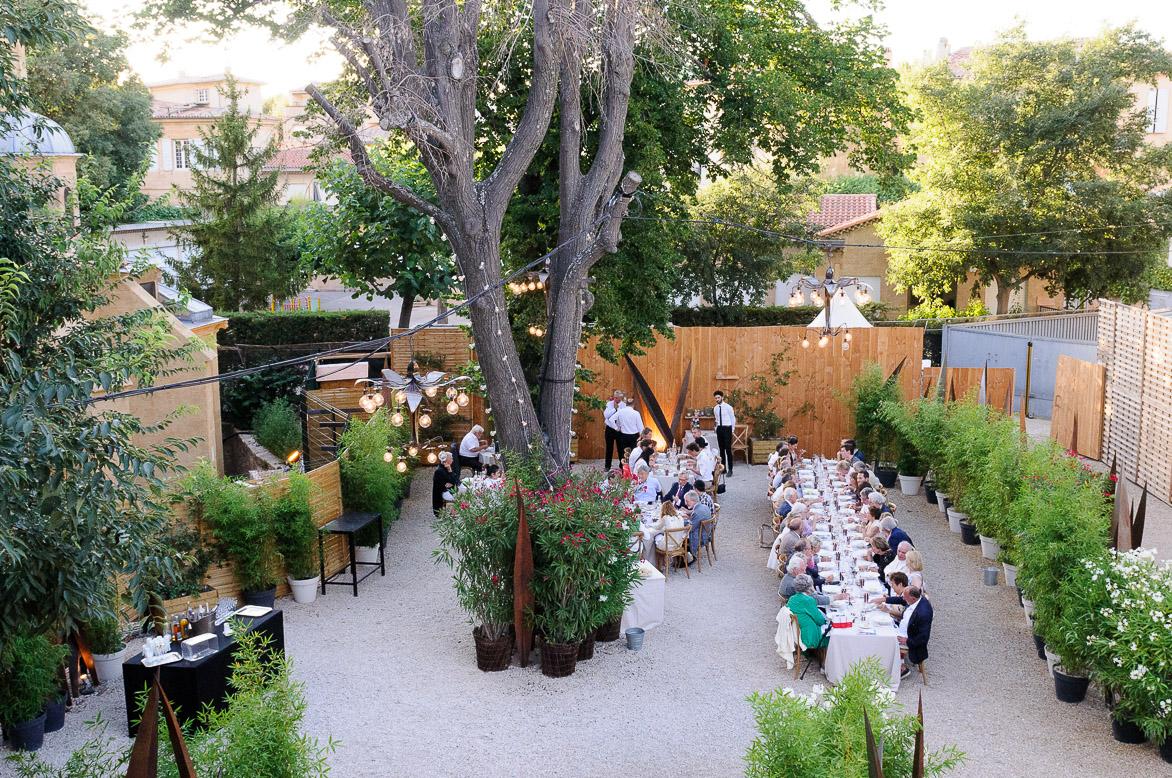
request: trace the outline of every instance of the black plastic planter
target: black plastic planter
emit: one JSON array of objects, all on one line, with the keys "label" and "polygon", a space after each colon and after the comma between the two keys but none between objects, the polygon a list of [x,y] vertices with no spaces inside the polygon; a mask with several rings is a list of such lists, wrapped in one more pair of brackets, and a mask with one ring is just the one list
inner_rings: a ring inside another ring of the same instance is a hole
[{"label": "black plastic planter", "polygon": [[898,470],[895,468],[882,468],[876,467],[875,474],[884,488],[889,489],[893,488],[896,484],[898,477]]},{"label": "black plastic planter", "polygon": [[44,740],[46,715],[43,713],[36,718],[22,723],[8,725],[6,729],[12,748],[16,750],[35,751],[41,748]]},{"label": "black plastic planter", "polygon": [[1037,653],[1039,659],[1045,659],[1045,643],[1043,638],[1037,634],[1033,634],[1033,638]]},{"label": "black plastic planter", "polygon": [[269,589],[260,591],[243,591],[243,597],[245,604],[271,608],[275,607],[276,586]]},{"label": "black plastic planter", "polygon": [[66,702],[66,698],[63,694],[58,697],[49,701],[46,706],[46,711],[45,732],[49,733],[61,730],[64,726]]},{"label": "black plastic planter", "polygon": [[961,523],[961,530],[962,542],[966,545],[976,546],[980,544],[979,535],[974,523],[963,521]]},{"label": "black plastic planter", "polygon": [[1076,704],[1084,701],[1089,685],[1089,678],[1069,675],[1055,667],[1053,673],[1057,700],[1067,703]]},{"label": "black plastic planter", "polygon": [[925,497],[928,503],[934,505],[938,505],[938,499],[934,487],[929,485],[925,484],[924,489]]},{"label": "black plastic planter", "polygon": [[1127,721],[1121,721],[1112,716],[1112,733],[1115,740],[1122,743],[1131,744],[1144,744],[1147,740],[1141,728],[1133,722]]},{"label": "black plastic planter", "polygon": [[1169,736],[1161,743],[1158,750],[1162,759],[1168,763],[1172,763],[1172,736]]}]

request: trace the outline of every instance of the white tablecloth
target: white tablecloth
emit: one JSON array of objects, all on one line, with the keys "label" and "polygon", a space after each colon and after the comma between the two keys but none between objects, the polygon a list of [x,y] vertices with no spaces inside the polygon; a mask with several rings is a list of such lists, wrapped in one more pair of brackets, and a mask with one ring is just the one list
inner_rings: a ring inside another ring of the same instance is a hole
[{"label": "white tablecloth", "polygon": [[624,633],[627,628],[640,627],[648,631],[661,624],[664,618],[664,601],[666,580],[663,574],[646,562],[640,562],[640,569],[642,578],[635,586],[633,592],[634,600],[624,611],[621,622],[621,629]]},{"label": "white tablecloth", "polygon": [[888,672],[890,677],[890,685],[893,690],[899,690],[901,661],[898,640],[894,626],[880,626],[875,628],[875,634],[869,635],[860,634],[857,625],[848,629],[832,629],[826,659],[826,676],[829,682],[837,684],[856,662],[869,657],[876,657]]}]

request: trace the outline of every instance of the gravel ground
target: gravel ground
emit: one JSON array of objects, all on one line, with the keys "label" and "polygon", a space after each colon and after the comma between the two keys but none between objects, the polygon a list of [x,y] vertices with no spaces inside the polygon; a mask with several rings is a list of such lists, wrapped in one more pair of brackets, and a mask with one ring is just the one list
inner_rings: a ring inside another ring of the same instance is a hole
[{"label": "gravel ground", "polygon": [[[629,652],[619,643],[599,644],[594,658],[567,679],[545,679],[536,664],[489,675],[476,670],[471,629],[458,607],[445,569],[431,564],[432,535],[425,477],[421,475],[401,521],[390,531],[388,575],[366,579],[357,598],[338,587],[309,607],[285,601],[287,647],[310,700],[306,723],[309,733],[342,741],[331,760],[334,776],[604,776],[623,770],[633,775],[722,776],[742,773],[742,757],[755,734],[747,695],[785,685],[806,690],[822,678],[814,671],[795,684],[774,650],[776,579],[764,567],[766,550],[758,548],[757,529],[768,509],[763,493],[764,467],[739,467],[723,499],[717,564],[689,578],[674,573],[667,584],[666,623],[648,635],[642,652]],[[1125,746],[1111,739],[1108,715],[1094,691],[1081,706],[1057,702],[1043,661],[1037,659],[1021,608],[1012,590],[983,586],[979,549],[963,546],[934,507],[921,498],[897,498],[904,526],[926,556],[929,593],[936,613],[926,689],[915,675],[904,682],[898,697],[912,711],[922,689],[929,749],[952,741],[969,755],[958,776],[1047,776],[1076,766],[1080,775],[1169,774],[1152,746]],[[66,731],[49,736],[45,753],[57,763],[83,739],[81,720],[99,709],[115,723],[125,721],[121,693],[106,693],[87,699],[81,715],[70,715]]]}]

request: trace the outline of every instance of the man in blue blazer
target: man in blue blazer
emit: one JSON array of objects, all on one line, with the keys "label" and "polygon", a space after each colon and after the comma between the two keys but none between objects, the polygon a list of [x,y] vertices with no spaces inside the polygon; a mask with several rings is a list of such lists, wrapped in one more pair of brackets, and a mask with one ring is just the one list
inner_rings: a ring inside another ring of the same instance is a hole
[{"label": "man in blue blazer", "polygon": [[677,509],[681,509],[685,507],[684,496],[694,489],[690,475],[686,470],[681,470],[678,474],[678,480],[661,498],[661,502],[673,502]]},{"label": "man in blue blazer", "polygon": [[[929,657],[927,649],[930,636],[933,617],[933,610],[929,601],[923,595],[919,587],[909,585],[904,592],[904,600],[907,604],[900,625],[900,631],[906,633],[906,637],[900,635],[899,642],[906,650],[907,662],[911,665],[918,665]],[[905,666],[902,676],[906,677],[911,669]]]}]

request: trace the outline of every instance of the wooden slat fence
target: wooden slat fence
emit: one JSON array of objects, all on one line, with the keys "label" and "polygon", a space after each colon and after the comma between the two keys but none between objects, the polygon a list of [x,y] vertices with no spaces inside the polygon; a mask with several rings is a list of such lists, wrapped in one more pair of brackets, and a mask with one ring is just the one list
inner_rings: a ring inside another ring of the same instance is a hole
[{"label": "wooden slat fence", "polygon": [[[996,408],[1008,414],[1012,414],[1014,392],[1015,372],[1013,368],[987,368],[986,405]],[[962,401],[978,397],[984,368],[961,368],[947,367],[944,399]],[[923,372],[922,397],[934,397],[937,390],[941,368],[925,368]]]},{"label": "wooden slat fence", "polygon": [[[879,363],[888,373],[904,360],[899,379],[905,398],[919,397],[921,385],[922,330],[915,328],[853,329],[850,350],[843,352],[841,335],[822,350],[813,342],[808,350],[800,346],[801,337],[811,331],[799,326],[735,328],[707,327],[674,328],[674,339],[661,338],[644,356],[633,357],[668,418],[672,418],[685,368],[690,360],[693,366],[689,389],[683,403],[684,409],[711,406],[713,390],[729,391],[746,384],[753,373],[766,373],[773,354],[784,351],[783,370],[792,371],[787,386],[773,398],[774,408],[785,421],[784,434],[796,434],[807,451],[830,454],[837,450],[841,438],[853,435],[853,422],[843,400],[853,379],[869,363]],[[612,365],[598,356],[591,342],[581,351],[580,362],[595,373],[595,380],[583,386],[583,393],[605,398],[615,387],[632,394],[635,385],[626,364]],[[580,457],[595,460],[603,456],[604,439],[601,413],[576,415]]]},{"label": "wooden slat fence", "polygon": [[[1082,456],[1098,460],[1102,453],[1106,368],[1100,364],[1086,362],[1067,355],[1060,355],[1057,368],[1051,420],[1050,437],[1069,449],[1073,447]],[[1072,439],[1077,433],[1077,440]]]}]

